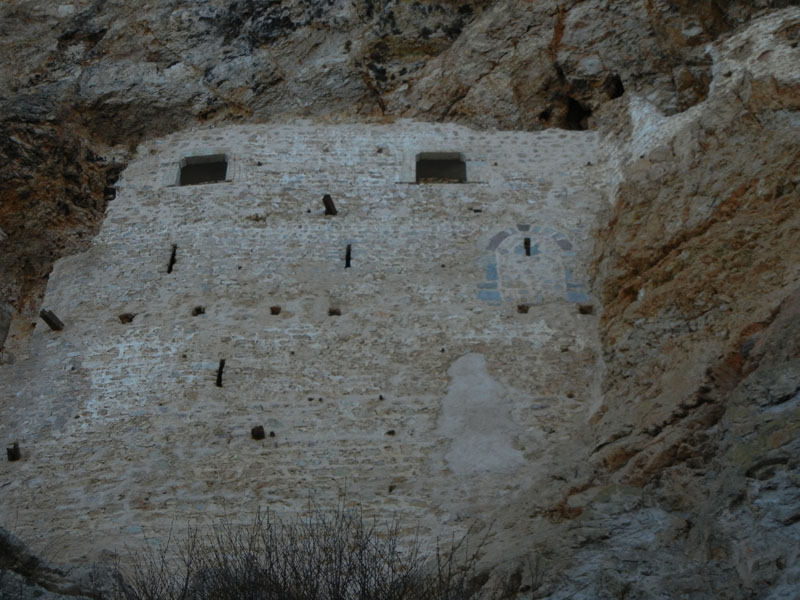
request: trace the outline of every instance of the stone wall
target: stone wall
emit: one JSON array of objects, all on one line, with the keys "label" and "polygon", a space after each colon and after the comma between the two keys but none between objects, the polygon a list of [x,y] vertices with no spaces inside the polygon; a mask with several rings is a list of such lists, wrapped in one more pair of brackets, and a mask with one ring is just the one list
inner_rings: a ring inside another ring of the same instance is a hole
[{"label": "stone wall", "polygon": [[[0,438],[19,439],[24,460],[0,465],[5,485],[0,512],[15,515],[17,532],[37,548],[56,530],[68,542],[60,559],[85,557],[144,535],[164,539],[172,526],[226,514],[245,521],[261,506],[284,512],[303,509],[309,498],[327,506],[341,495],[373,515],[401,515],[410,534],[420,520],[424,532],[435,534],[489,522],[498,507],[552,468],[551,445],[566,440],[599,402],[597,314],[588,275],[592,226],[607,206],[595,134],[588,132],[477,132],[463,127],[402,121],[380,125],[329,125],[303,120],[285,124],[198,129],[143,144],[124,173],[104,224],[88,251],[57,262],[43,303],[67,324],[61,333],[36,325],[27,357],[0,373],[3,391]],[[468,184],[407,184],[417,152],[463,152],[468,159]],[[217,152],[229,156],[228,182],[183,187],[174,185],[181,158]],[[339,215],[324,216],[321,196],[331,193]],[[260,424],[268,434],[262,442],[251,439],[250,429]],[[215,384],[221,358],[225,360],[221,388]],[[351,246],[351,267],[345,268],[345,248]],[[177,247],[172,272],[167,272],[173,245]]]}]

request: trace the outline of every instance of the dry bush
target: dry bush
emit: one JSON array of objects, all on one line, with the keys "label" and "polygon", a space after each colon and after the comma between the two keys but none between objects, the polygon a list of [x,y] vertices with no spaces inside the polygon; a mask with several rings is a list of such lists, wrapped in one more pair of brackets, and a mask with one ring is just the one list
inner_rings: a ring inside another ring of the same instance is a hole
[{"label": "dry bush", "polygon": [[118,580],[114,596],[121,600],[463,600],[471,598],[500,598],[501,592],[484,590],[488,575],[476,572],[478,548],[470,548],[466,537],[454,542],[446,552],[438,543],[434,549],[424,549],[417,534],[410,543],[402,540],[398,521],[382,524],[365,521],[362,512],[348,510],[341,505],[329,514],[313,507],[306,516],[283,522],[272,512],[259,513],[250,526],[235,526],[226,520],[217,524],[210,535],[202,536],[192,527],[174,552],[170,542],[160,550],[151,549],[138,553],[132,553],[128,578]]}]

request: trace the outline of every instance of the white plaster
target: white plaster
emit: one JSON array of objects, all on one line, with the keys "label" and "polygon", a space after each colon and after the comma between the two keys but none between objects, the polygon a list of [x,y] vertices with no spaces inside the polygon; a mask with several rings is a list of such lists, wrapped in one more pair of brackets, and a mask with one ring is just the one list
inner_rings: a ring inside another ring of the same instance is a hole
[{"label": "white plaster", "polygon": [[437,433],[449,439],[449,449],[446,454],[447,465],[458,475],[469,475],[485,471],[501,472],[512,471],[524,462],[523,454],[512,445],[514,439],[521,431],[512,418],[511,412],[512,404],[504,387],[489,374],[484,356],[477,353],[470,353],[457,359],[447,372],[452,379],[442,403]]}]

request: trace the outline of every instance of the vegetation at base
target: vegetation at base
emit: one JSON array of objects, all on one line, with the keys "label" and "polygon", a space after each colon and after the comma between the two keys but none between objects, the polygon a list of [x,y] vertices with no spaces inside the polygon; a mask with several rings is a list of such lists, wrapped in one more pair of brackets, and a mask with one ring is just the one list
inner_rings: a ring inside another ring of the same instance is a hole
[{"label": "vegetation at base", "polygon": [[273,512],[260,513],[249,526],[234,526],[227,520],[218,524],[210,535],[202,536],[191,527],[185,539],[174,549],[168,544],[158,551],[151,548],[140,553],[131,553],[127,577],[117,579],[114,595],[119,600],[449,600],[514,598],[519,588],[519,579],[513,589],[487,589],[488,573],[476,571],[480,545],[471,549],[466,536],[445,550],[439,545],[430,550],[423,548],[418,535],[410,542],[402,540],[398,521],[382,524],[366,521],[360,511],[352,511],[340,506],[330,513],[314,508],[305,516],[282,522]]}]

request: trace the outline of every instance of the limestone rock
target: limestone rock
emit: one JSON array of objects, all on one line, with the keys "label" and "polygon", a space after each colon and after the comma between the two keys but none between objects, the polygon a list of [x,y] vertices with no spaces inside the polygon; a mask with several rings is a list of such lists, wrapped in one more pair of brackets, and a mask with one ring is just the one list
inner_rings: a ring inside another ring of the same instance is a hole
[{"label": "limestone rock", "polygon": [[[669,573],[653,565],[649,584],[623,577],[631,589],[669,589],[665,596],[700,593],[710,580],[716,593],[726,597],[766,596],[768,587],[781,598],[797,579],[792,526],[798,491],[797,429],[800,418],[800,333],[797,329],[800,247],[796,198],[800,172],[795,141],[800,133],[800,72],[788,65],[799,58],[794,32],[800,28],[800,13],[792,9],[764,19],[716,47],[708,100],[683,114],[665,118],[649,103],[631,103],[630,149],[611,222],[599,237],[598,278],[604,289],[603,331],[607,372],[604,393],[607,409],[594,427],[597,441],[607,439],[622,420],[633,423],[633,434],[601,448],[594,457],[599,479],[641,488],[644,505],[624,518],[643,518],[649,507],[661,507],[647,553],[665,552],[660,564],[676,563],[675,552],[689,557],[685,591],[668,585]],[[591,563],[628,544],[614,535],[583,558]],[[613,529],[619,528],[590,502],[587,519]],[[679,532],[669,523],[676,520],[685,524]]]},{"label": "limestone rock", "polygon": [[56,600],[72,599],[77,600],[85,600],[112,591],[112,573],[106,570],[81,568],[66,570],[45,562],[29,550],[21,540],[0,526],[0,597],[9,600],[31,600],[35,599]]}]

